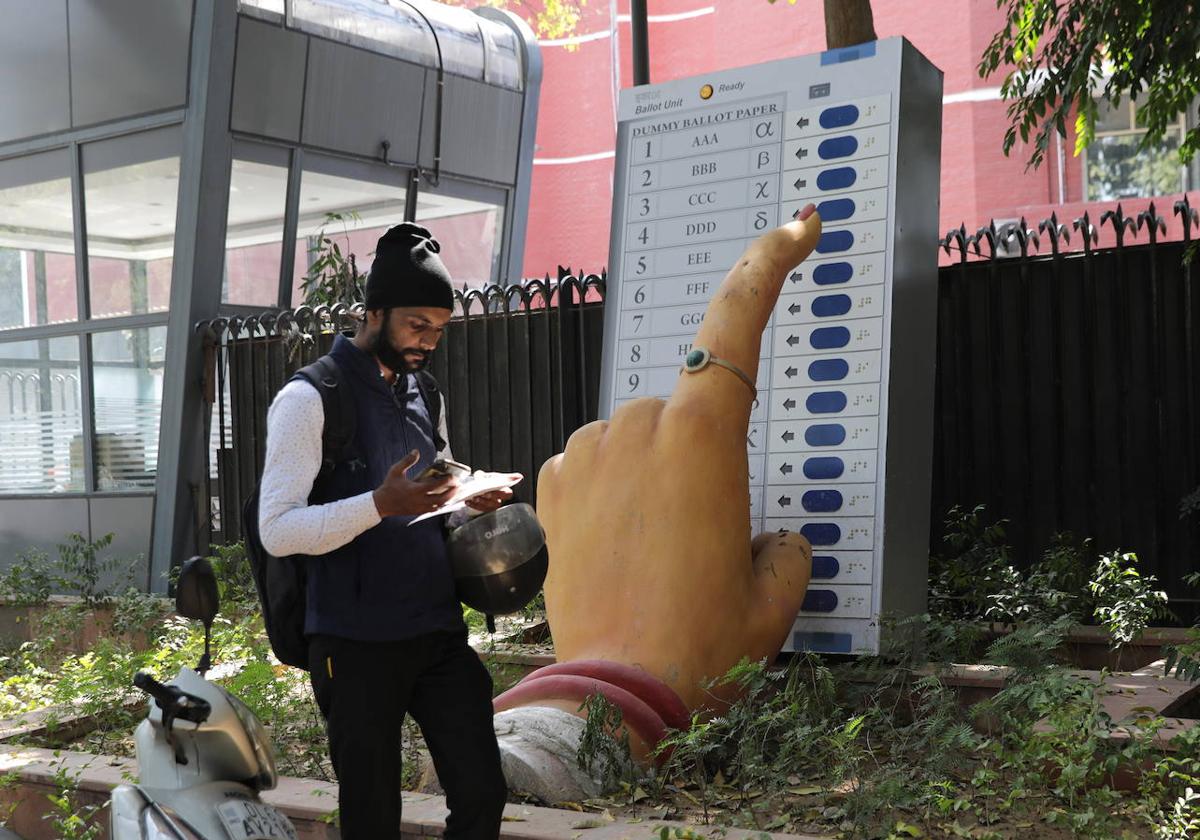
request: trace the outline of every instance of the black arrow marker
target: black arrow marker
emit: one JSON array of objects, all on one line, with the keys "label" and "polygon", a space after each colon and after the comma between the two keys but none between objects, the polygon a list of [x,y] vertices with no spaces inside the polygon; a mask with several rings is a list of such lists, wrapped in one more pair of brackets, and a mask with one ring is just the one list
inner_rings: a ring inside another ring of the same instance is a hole
[{"label": "black arrow marker", "polygon": [[789,378],[793,378],[799,371],[794,367],[790,367],[785,370],[785,375]]},{"label": "black arrow marker", "polygon": [[801,159],[807,156],[808,150],[802,147],[797,150],[796,155],[797,158]]},{"label": "black arrow marker", "polygon": [[793,471],[793,466],[785,462],[781,465],[780,469],[781,473],[786,475]]},{"label": "black arrow marker", "polygon": [[790,346],[795,346],[799,342],[799,338],[794,335],[789,335],[787,342]]},{"label": "black arrow marker", "polygon": [[782,435],[782,439],[786,442],[790,442],[795,438],[795,434],[789,430],[790,431],[785,431]]},{"label": "black arrow marker", "polygon": [[810,121],[808,118],[802,117],[796,123],[798,128],[804,128],[808,126]]},{"label": "black arrow marker", "polygon": [[795,271],[790,275],[789,280],[794,283],[803,280],[803,273],[799,271]]},{"label": "black arrow marker", "polygon": [[790,506],[791,502],[791,498],[785,495],[784,495],[779,498],[778,502],[781,507],[786,507]]},{"label": "black arrow marker", "polygon": [[794,187],[797,189],[801,189],[807,186],[807,179],[799,178],[794,183]]},{"label": "black arrow marker", "polygon": [[789,313],[795,316],[799,311],[803,311],[801,305],[797,303],[792,303],[788,308]]},{"label": "black arrow marker", "polygon": [[790,398],[784,401],[783,406],[788,411],[792,410],[796,405],[795,399]]}]

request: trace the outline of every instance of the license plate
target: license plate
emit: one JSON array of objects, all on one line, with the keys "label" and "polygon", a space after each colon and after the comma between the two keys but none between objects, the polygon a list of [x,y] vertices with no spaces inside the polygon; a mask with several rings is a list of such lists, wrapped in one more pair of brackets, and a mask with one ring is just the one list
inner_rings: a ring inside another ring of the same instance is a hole
[{"label": "license plate", "polygon": [[220,804],[217,808],[218,816],[232,840],[297,840],[297,835],[289,820],[274,808],[261,803],[243,800],[232,800]]}]

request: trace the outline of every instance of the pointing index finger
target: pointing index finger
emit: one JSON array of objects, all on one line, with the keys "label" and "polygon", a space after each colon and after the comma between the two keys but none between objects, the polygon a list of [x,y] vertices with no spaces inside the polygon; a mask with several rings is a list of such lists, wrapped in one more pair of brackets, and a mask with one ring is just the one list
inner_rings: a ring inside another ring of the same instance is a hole
[{"label": "pointing index finger", "polygon": [[[705,316],[693,342],[693,347],[706,349],[712,356],[736,367],[753,380],[757,372],[763,333],[779,295],[786,274],[812,252],[820,236],[822,222],[810,204],[796,219],[761,236],[750,245],[724,279],[708,306]],[[679,376],[670,400],[672,405],[705,402],[728,406],[731,391],[740,394],[742,399],[732,404],[744,405],[748,419],[752,398],[750,391],[737,375],[730,371],[704,371]]]}]

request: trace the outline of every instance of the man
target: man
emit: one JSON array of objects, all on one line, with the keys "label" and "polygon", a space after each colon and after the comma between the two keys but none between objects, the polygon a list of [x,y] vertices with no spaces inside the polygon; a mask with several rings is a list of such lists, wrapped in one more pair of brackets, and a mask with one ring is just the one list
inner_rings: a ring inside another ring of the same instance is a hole
[{"label": "man", "polygon": [[[269,407],[267,448],[260,497],[260,534],[265,549],[274,555],[310,554],[306,630],[310,640],[310,673],[317,702],[326,720],[332,763],[340,784],[339,810],[344,840],[397,840],[400,836],[401,724],[410,712],[422,730],[449,807],[446,838],[496,838],[506,794],[492,722],[491,678],[469,644],[446,553],[441,516],[410,525],[411,518],[442,505],[455,488],[452,478],[418,478],[439,454],[435,441],[446,438],[445,405],[436,430],[415,374],[426,365],[452,315],[451,278],[437,255],[441,248],[425,228],[406,222],[387,231],[379,241],[366,285],[365,316],[352,340],[338,335],[330,354],[340,370],[340,387],[349,387],[355,410],[354,454],[321,475],[324,414],[320,393],[304,379],[290,381]],[[513,494],[507,489],[471,500],[475,510],[493,510]]]}]

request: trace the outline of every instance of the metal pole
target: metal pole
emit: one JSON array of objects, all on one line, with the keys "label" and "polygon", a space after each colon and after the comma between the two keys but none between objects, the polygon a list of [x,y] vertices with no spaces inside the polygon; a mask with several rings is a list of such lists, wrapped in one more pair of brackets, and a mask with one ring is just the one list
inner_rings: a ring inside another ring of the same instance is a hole
[{"label": "metal pole", "polygon": [[633,61],[633,81],[635,86],[650,84],[648,34],[647,9],[646,0],[631,0],[632,57]]}]

